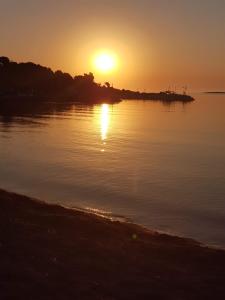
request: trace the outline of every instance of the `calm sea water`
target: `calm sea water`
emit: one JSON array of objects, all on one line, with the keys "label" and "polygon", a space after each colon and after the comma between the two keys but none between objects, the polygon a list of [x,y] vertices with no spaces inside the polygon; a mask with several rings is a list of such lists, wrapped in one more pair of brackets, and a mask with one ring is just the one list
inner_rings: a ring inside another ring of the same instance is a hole
[{"label": "calm sea water", "polygon": [[58,203],[71,207],[81,207],[124,216],[136,222],[153,229],[194,238],[211,245],[225,246],[225,95],[217,95],[195,94],[196,101],[185,105],[181,103],[166,105],[160,102],[126,101],[113,105],[106,104],[93,106],[71,105],[63,105],[52,103],[27,107],[16,107],[14,111],[0,107],[0,187],[6,189],[42,199],[51,203]]}]

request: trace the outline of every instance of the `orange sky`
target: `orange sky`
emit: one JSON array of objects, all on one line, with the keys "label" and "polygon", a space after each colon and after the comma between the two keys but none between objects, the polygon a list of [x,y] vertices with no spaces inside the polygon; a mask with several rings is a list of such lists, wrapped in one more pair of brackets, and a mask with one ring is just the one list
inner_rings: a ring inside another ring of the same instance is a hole
[{"label": "orange sky", "polygon": [[[137,1],[131,0],[67,0],[63,1],[55,0],[1,0],[0,21],[0,55],[5,55],[16,61],[31,61],[48,66],[55,70],[60,69],[73,75],[93,71],[98,82],[111,81],[116,87],[144,90],[161,90],[169,87],[181,90],[183,85],[188,85],[189,90],[225,90],[225,0],[219,0],[178,0],[141,0]],[[112,51],[118,55],[118,69],[110,74],[97,74],[92,62],[94,54],[102,49]]]}]

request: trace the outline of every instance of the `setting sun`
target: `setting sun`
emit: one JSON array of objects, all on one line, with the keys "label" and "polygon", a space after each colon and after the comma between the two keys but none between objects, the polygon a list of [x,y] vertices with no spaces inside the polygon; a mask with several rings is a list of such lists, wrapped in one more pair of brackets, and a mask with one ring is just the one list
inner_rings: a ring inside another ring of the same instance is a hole
[{"label": "setting sun", "polygon": [[114,55],[107,53],[100,53],[96,55],[94,59],[94,65],[97,71],[104,72],[104,73],[109,72],[116,68],[117,63],[115,55]]}]

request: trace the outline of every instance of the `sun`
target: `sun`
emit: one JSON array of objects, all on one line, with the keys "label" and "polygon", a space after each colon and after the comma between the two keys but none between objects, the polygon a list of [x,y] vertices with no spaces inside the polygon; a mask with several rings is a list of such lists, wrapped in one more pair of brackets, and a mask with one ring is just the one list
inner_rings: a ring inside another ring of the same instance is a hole
[{"label": "sun", "polygon": [[116,67],[117,63],[116,56],[113,54],[108,53],[104,52],[97,54],[94,59],[94,65],[96,70],[103,73],[107,73],[113,71]]}]

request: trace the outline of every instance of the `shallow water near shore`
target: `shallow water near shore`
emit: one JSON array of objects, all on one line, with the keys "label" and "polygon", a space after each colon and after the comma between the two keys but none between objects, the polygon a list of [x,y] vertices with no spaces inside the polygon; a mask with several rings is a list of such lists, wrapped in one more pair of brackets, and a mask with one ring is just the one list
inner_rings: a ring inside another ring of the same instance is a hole
[{"label": "shallow water near shore", "polygon": [[154,101],[126,101],[113,105],[96,105],[88,106],[77,104],[57,104],[53,102],[41,105],[37,104],[24,107],[18,106],[14,110],[0,107],[0,187],[12,191],[71,207],[81,207],[127,217],[135,222],[150,228],[197,239],[211,245],[225,246],[225,117],[225,95],[201,94],[194,94],[196,101],[187,104],[177,103],[166,104]]}]

